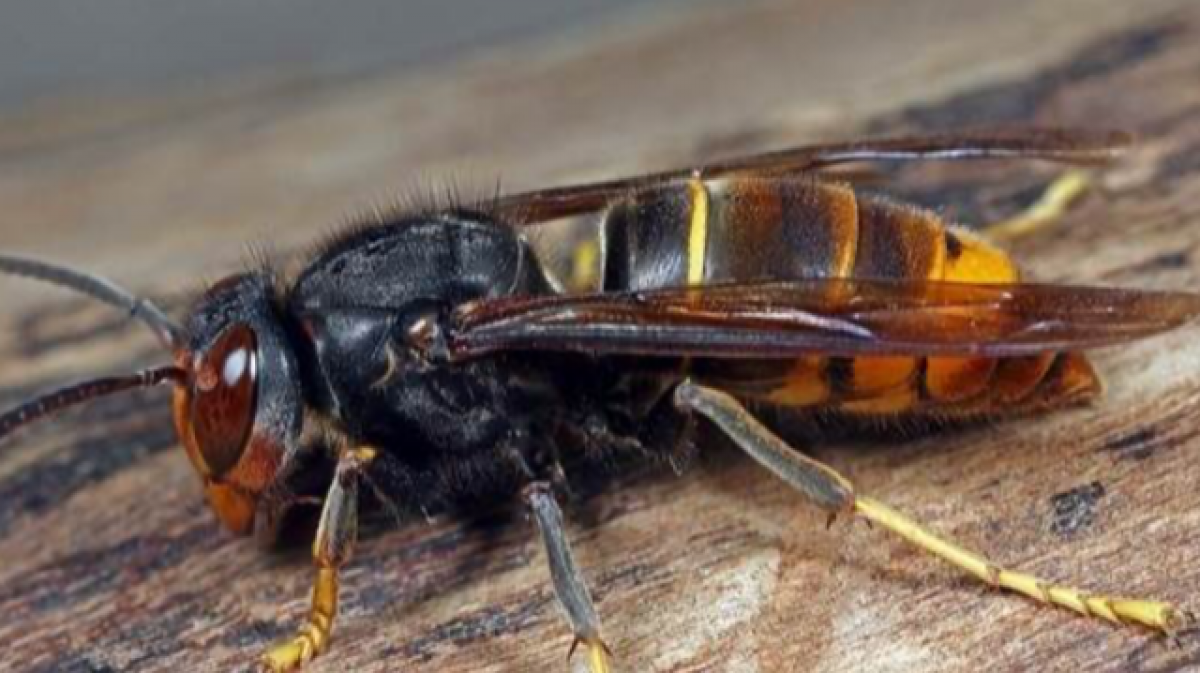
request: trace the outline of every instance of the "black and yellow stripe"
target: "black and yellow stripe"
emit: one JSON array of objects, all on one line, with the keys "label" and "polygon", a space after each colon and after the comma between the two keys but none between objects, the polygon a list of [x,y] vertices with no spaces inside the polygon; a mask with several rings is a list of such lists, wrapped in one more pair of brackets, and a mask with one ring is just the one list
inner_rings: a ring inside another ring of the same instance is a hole
[{"label": "black and yellow stripe", "polygon": [[[634,194],[611,210],[604,223],[605,263],[602,285],[607,291],[636,290],[739,281],[827,278],[927,279],[979,283],[1014,282],[1020,278],[1016,266],[1004,252],[965,230],[950,227],[932,212],[878,198],[862,197],[846,185],[804,177],[736,176],[707,180],[694,176],[669,186]],[[1094,393],[1100,384],[1083,356],[1049,354],[1041,357],[998,360],[966,357],[866,357],[849,359],[812,356],[761,368],[745,362],[689,363],[711,383],[741,395],[790,406],[823,406],[852,414],[875,415],[925,411],[941,414],[980,413],[1054,404]]]}]

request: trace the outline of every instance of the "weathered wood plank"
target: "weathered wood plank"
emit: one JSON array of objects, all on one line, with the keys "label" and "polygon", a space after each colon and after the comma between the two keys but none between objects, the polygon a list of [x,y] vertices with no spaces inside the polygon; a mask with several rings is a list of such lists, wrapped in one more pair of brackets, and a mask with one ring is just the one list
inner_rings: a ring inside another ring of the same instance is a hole
[{"label": "weathered wood plank", "polygon": [[[498,172],[513,189],[688,163],[704,157],[861,133],[936,130],[985,123],[1099,124],[1133,129],[1144,141],[1062,225],[1018,242],[1014,250],[1039,277],[1169,288],[1197,288],[1200,209],[1200,7],[1188,0],[973,3],[935,0],[902,3],[778,2],[696,11],[553,43],[500,48],[484,58],[397,80],[374,77],[328,85],[138,101],[96,113],[50,110],[35,119],[0,119],[0,246],[87,266],[169,300],[177,310],[198,279],[239,268],[245,241],[265,240],[281,250],[297,249],[366,203],[399,192],[408,176],[463,173],[487,189]],[[1200,666],[1200,642],[1186,634],[1178,646],[991,592],[861,525],[824,529],[822,518],[761,471],[728,451],[715,450],[687,475],[636,473],[585,482],[598,493],[572,506],[572,535],[624,671],[1177,670]],[[270,640],[290,632],[306,604],[311,572],[303,553],[267,554],[218,530],[173,439],[163,394],[154,392],[103,401],[0,446],[0,670],[227,670],[245,666]],[[864,489],[1009,564],[1099,591],[1149,594],[1197,608],[1200,492],[1194,486],[1200,439],[1200,349],[1193,329],[1097,357],[1111,390],[1094,408],[901,443],[844,441],[815,444],[812,451],[856,479]],[[474,522],[443,521],[368,535],[349,571],[335,651],[311,670],[502,671],[559,669],[570,639],[557,615],[531,523],[501,516]],[[0,407],[66,379],[155,361],[153,341],[109,312],[35,287],[4,279],[0,331]],[[898,171],[896,189],[965,218],[999,217],[1028,200],[1044,169],[953,167]]]}]

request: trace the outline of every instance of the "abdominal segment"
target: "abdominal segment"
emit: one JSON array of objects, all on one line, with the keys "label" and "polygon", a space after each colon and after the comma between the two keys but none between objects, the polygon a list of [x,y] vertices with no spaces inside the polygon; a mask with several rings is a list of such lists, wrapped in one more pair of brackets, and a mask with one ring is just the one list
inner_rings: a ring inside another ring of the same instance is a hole
[{"label": "abdominal segment", "polygon": [[[931,211],[856,192],[851,186],[810,176],[733,176],[712,179],[693,178],[671,188],[632,196],[607,213],[595,282],[606,292],[758,281],[830,279],[857,279],[978,283],[1018,283],[1019,270],[1007,254],[971,232],[949,225]],[[1099,380],[1083,354],[1047,353],[1015,358],[886,356],[836,357],[815,354],[793,360],[753,361],[695,360],[688,364],[691,376],[745,398],[790,407],[817,407],[853,415],[873,416],[928,414],[951,417],[1001,414],[1060,406],[1089,398],[1100,390]],[[830,285],[830,292],[844,291],[845,285]],[[931,318],[930,330],[942,328]]]},{"label": "abdominal segment", "polygon": [[1087,359],[1076,353],[1050,353],[1042,355],[1010,358],[904,357],[837,357],[811,356],[789,361],[696,361],[691,364],[692,374],[707,385],[720,388],[745,399],[786,407],[818,409],[851,416],[878,417],[908,415],[962,418],[1009,415],[1069,405],[1094,397],[1100,390],[1099,380]]}]

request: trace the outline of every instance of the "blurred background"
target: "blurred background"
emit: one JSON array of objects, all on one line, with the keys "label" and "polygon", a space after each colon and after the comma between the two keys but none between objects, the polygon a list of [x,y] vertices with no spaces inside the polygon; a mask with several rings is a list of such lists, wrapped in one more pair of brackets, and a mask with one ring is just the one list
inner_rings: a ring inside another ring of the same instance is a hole
[{"label": "blurred background", "polygon": [[10,0],[0,12],[0,108],[12,111],[33,104],[53,104],[56,99],[107,98],[184,91],[243,82],[285,79],[308,80],[353,76],[377,70],[398,71],[479,52],[499,44],[546,34],[575,31],[650,6],[682,5],[684,1],[622,0],[506,0],[405,1],[371,0],[333,4],[316,0],[212,0],[200,3],[181,0],[112,0],[102,3],[82,3],[70,0]]},{"label": "blurred background", "polygon": [[[1089,118],[1088,100],[1001,94],[918,118],[899,113],[918,100],[941,100],[968,86],[997,85],[1033,67],[1059,61],[1135,18],[1172,5],[1174,0],[1153,0],[1125,10],[1109,2],[1104,12],[1087,12],[1088,0],[1006,2],[767,0],[739,3],[635,0],[398,2],[367,0],[334,6],[314,0],[237,2],[16,0],[0,8],[0,203],[8,217],[0,222],[0,245],[114,270],[172,287],[186,286],[196,267],[228,266],[244,255],[247,242],[266,240],[289,249],[365,210],[390,204],[401,194],[441,191],[450,180],[466,192],[492,190],[498,180],[509,191],[696,163],[720,156],[837,138],[998,123],[1078,123]],[[95,237],[112,235],[141,251],[120,260],[98,252]],[[1121,125],[1122,110],[1109,106],[1111,124]],[[177,259],[182,246],[194,267]]]}]

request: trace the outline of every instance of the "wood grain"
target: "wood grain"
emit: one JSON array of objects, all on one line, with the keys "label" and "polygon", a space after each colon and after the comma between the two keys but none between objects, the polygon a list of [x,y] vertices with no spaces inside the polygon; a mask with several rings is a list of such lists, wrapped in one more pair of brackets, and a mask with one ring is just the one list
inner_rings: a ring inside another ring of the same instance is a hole
[{"label": "wood grain", "polygon": [[[1133,129],[1142,142],[1061,225],[1018,241],[1013,251],[1038,278],[1193,290],[1200,271],[1200,5],[1190,1],[838,2],[757,2],[630,19],[599,32],[497,48],[477,57],[398,79],[375,75],[330,82],[245,88],[54,109],[0,120],[0,245],[104,272],[181,310],[201,279],[240,269],[248,241],[286,252],[300,249],[365,205],[389,200],[419,175],[490,188],[497,173],[514,189],[684,165],[706,157],[864,134],[929,131],[988,124],[1104,125]],[[571,534],[605,620],[607,636],[625,671],[1160,671],[1200,669],[1200,637],[1184,633],[1176,646],[1135,630],[1115,628],[985,589],[876,531],[843,523],[827,531],[819,514],[747,461],[717,448],[684,476],[643,471],[582,479],[593,494],[570,506]],[[289,633],[305,608],[311,573],[304,552],[266,553],[219,530],[173,437],[164,394],[151,392],[106,400],[23,433],[0,448],[0,669],[19,671],[219,671],[244,669],[268,642]],[[865,490],[1010,565],[1098,591],[1154,596],[1199,609],[1200,471],[1200,352],[1196,328],[1096,356],[1110,386],[1105,400],[1088,409],[905,441],[805,441],[804,447],[852,477]],[[530,522],[501,511],[478,519],[381,529],[366,537],[345,579],[344,608],[332,651],[312,671],[562,671],[568,642]],[[0,313],[0,407],[70,379],[157,361],[153,339],[112,313],[40,287],[5,279]],[[1001,216],[1029,201],[1049,172],[1035,167],[929,167],[897,171],[890,188],[972,222]]]}]

